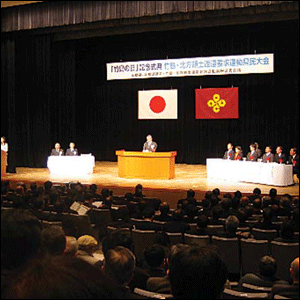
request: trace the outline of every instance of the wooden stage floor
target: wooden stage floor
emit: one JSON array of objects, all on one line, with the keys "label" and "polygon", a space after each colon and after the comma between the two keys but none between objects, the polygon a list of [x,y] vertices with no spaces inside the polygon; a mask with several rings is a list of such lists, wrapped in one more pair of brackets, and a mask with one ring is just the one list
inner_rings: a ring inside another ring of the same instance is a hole
[{"label": "wooden stage floor", "polygon": [[199,200],[203,198],[206,191],[216,188],[220,189],[222,193],[240,191],[244,194],[251,194],[255,187],[259,187],[263,194],[268,194],[271,188],[276,188],[280,196],[286,193],[294,196],[299,195],[299,184],[286,187],[280,187],[239,182],[234,182],[222,180],[215,180],[211,181],[207,179],[206,165],[175,164],[175,179],[167,180],[128,179],[118,177],[118,169],[117,162],[104,162],[96,161],[96,163],[93,174],[81,177],[62,177],[52,176],[47,168],[30,168],[20,167],[16,169],[16,173],[8,174],[0,179],[3,180],[10,180],[12,188],[21,181],[27,184],[34,182],[40,185],[49,180],[56,184],[67,183],[73,181],[78,181],[84,184],[89,185],[93,183],[98,186],[98,193],[102,188],[106,187],[114,191],[114,195],[123,195],[128,192],[134,192],[134,189],[137,184],[142,184],[145,195],[149,197],[157,197],[164,201],[169,202],[171,207],[174,208],[178,200],[186,197],[186,190],[193,189],[196,193],[196,198]]}]

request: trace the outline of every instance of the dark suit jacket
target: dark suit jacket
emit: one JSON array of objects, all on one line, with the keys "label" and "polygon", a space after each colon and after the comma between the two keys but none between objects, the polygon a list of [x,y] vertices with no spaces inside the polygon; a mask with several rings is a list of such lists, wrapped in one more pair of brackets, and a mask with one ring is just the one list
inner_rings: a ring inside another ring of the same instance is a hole
[{"label": "dark suit jacket", "polygon": [[226,159],[234,160],[234,155],[235,153],[233,149],[226,151],[223,158]]},{"label": "dark suit jacket", "polygon": [[254,152],[254,154],[251,154],[251,152],[248,152],[247,157],[247,161],[257,161],[258,157],[258,156],[257,152]]},{"label": "dark suit jacket", "polygon": [[270,296],[271,299],[273,299],[276,294],[286,297],[294,299],[299,299],[299,284],[288,285],[282,284],[275,284],[272,288]]},{"label": "dark suit jacket", "polygon": [[271,153],[268,155],[265,153],[262,158],[262,162],[267,163],[268,161],[270,162],[274,162],[275,158],[273,153]]},{"label": "dark suit jacket", "polygon": [[293,173],[298,175],[299,177],[299,155],[296,155],[294,159],[292,156],[289,156],[288,162],[286,163],[290,164],[293,164]]},{"label": "dark suit jacket", "polygon": [[274,161],[278,163],[286,163],[287,159],[286,155],[282,153],[280,157],[278,157],[280,156],[276,153],[274,157]]},{"label": "dark suit jacket", "polygon": [[62,149],[59,150],[59,153],[54,147],[51,152],[51,156],[63,156],[64,154],[64,150]]},{"label": "dark suit jacket", "polygon": [[69,147],[69,149],[67,149],[66,154],[66,156],[78,156],[79,154],[77,149],[76,148],[72,151]]}]

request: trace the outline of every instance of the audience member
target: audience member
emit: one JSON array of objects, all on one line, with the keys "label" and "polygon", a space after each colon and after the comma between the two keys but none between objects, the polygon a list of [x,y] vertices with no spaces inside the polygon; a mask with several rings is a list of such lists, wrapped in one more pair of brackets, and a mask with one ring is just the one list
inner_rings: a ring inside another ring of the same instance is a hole
[{"label": "audience member", "polygon": [[162,277],[166,276],[166,269],[165,271],[166,263],[166,256],[165,249],[161,246],[157,244],[154,244],[147,248],[144,252],[144,257],[148,267],[148,272],[151,278],[152,277]]},{"label": "audience member", "polygon": [[66,246],[66,238],[65,234],[63,230],[60,226],[55,225],[51,225],[42,230],[42,238],[44,251],[50,254],[51,255],[61,255],[64,253]]},{"label": "audience member", "polygon": [[279,295],[285,297],[295,299],[299,299],[299,257],[293,260],[289,269],[292,281],[292,284],[274,284],[271,291],[270,296],[271,299],[273,299],[275,295]]},{"label": "audience member", "polygon": [[280,237],[273,239],[276,241],[282,242],[285,243],[298,243],[299,241],[299,235],[297,238],[294,234],[294,228],[293,224],[291,220],[286,220],[281,224],[280,231]]},{"label": "audience member", "polygon": [[93,237],[89,235],[84,235],[80,237],[79,237],[77,241],[78,243],[78,250],[76,256],[88,262],[93,265],[99,261],[99,258],[98,258],[94,255],[96,250],[98,249],[98,244],[97,240]]},{"label": "audience member", "polygon": [[207,231],[206,230],[207,226],[209,223],[209,219],[204,214],[200,214],[197,219],[197,225],[196,229],[191,229],[186,231],[186,233],[196,235],[202,236],[204,235],[208,235]]},{"label": "audience member", "polygon": [[232,215],[228,217],[227,217],[225,221],[225,231],[218,231],[216,235],[220,237],[233,238],[238,237],[237,233],[237,229],[239,226],[239,220],[236,216]]},{"label": "audience member", "polygon": [[175,209],[177,210],[173,211],[173,220],[170,221],[165,224],[165,230],[166,232],[175,233],[182,233],[182,234],[188,230],[189,229],[189,225],[183,222],[183,213],[181,209]]},{"label": "audience member", "polygon": [[143,230],[152,230],[159,231],[161,230],[161,226],[152,222],[154,217],[155,212],[153,208],[149,207],[147,207],[143,210],[142,215],[143,213],[143,221],[138,222],[136,225],[136,229]]},{"label": "audience member", "polygon": [[113,249],[108,250],[105,255],[104,263],[101,268],[102,273],[101,278],[106,293],[109,299],[134,299],[135,295],[131,292],[128,286],[130,282],[134,276],[134,272],[136,265],[136,260],[134,254],[127,248],[120,246],[118,246]]},{"label": "audience member", "polygon": [[176,244],[178,245],[173,245],[170,250],[169,255],[167,261],[167,267],[168,265],[167,271],[167,275],[163,277],[150,277],[147,281],[147,290],[158,293],[167,294],[172,294],[170,281],[169,276],[169,266],[175,254],[183,249],[189,248],[191,246],[184,244]]},{"label": "audience member", "polygon": [[160,221],[163,222],[167,222],[173,219],[171,215],[169,215],[170,209],[170,207],[168,203],[166,202],[162,202],[159,207],[160,214],[154,216],[154,220]]},{"label": "audience member", "polygon": [[239,281],[239,284],[241,287],[243,283],[245,283],[260,287],[271,287],[275,284],[287,284],[287,282],[283,280],[280,280],[280,278],[276,277],[277,266],[277,262],[276,261],[273,257],[269,256],[264,256],[260,258],[259,265],[258,264],[259,269],[259,273],[248,273],[241,277]]},{"label": "audience member", "polygon": [[227,279],[228,271],[226,264],[215,248],[208,246],[201,247],[197,246],[194,246],[178,251],[170,262],[170,268],[169,275],[172,293],[175,299],[219,299],[221,296]]},{"label": "audience member", "polygon": [[78,249],[78,243],[76,238],[72,236],[66,236],[66,246],[64,251],[64,255],[72,257],[76,257]]},{"label": "audience member", "polygon": [[3,292],[1,296],[2,299],[108,299],[108,295],[102,287],[101,276],[100,271],[85,261],[75,257],[61,256],[48,256],[30,261],[9,284],[9,286]]}]

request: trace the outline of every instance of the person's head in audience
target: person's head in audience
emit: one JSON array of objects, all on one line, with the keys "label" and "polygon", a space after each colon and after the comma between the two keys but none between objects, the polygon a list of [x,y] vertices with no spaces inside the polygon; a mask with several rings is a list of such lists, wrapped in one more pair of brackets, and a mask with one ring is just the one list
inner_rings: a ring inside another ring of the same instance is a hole
[{"label": "person's head in audience", "polygon": [[125,195],[125,199],[130,202],[131,201],[135,200],[134,199],[134,197],[132,193],[126,193]]},{"label": "person's head in audience", "polygon": [[260,196],[261,194],[261,189],[257,188],[254,188],[253,193],[255,195],[256,195]]},{"label": "person's head in audience", "polygon": [[271,222],[273,217],[273,213],[271,209],[272,208],[266,207],[263,210],[263,218],[264,222]]},{"label": "person's head in audience", "polygon": [[263,208],[268,207],[272,204],[272,200],[270,196],[263,196],[262,199],[262,204]]},{"label": "person's head in audience", "polygon": [[143,195],[143,186],[141,184],[137,184],[135,188],[135,192],[134,196],[138,197],[142,197]]},{"label": "person's head in audience", "polygon": [[173,211],[173,217],[174,221],[179,222],[181,222],[183,219],[183,211],[181,209],[177,209]]},{"label": "person's head in audience", "polygon": [[269,191],[269,195],[271,198],[275,198],[277,195],[277,189],[273,188],[272,187]]},{"label": "person's head in audience", "polygon": [[53,184],[51,181],[48,181],[44,182],[44,187],[45,191],[49,192],[52,188]]},{"label": "person's head in audience", "polygon": [[87,253],[92,256],[93,256],[93,254],[98,248],[98,243],[96,239],[92,236],[88,235],[82,235],[84,236],[80,236],[77,240],[78,244],[78,250],[81,250]]},{"label": "person's head in audience", "polygon": [[142,211],[143,218],[144,220],[148,220],[152,221],[153,217],[154,217],[155,211],[154,209],[148,206]]},{"label": "person's head in audience", "polygon": [[99,270],[87,262],[78,258],[61,255],[59,256],[46,256],[41,259],[33,259],[30,264],[28,264],[21,271],[15,279],[11,281],[7,289],[4,290],[4,298],[7,299],[107,299],[103,287],[101,280],[101,274]]},{"label": "person's head in audience", "polygon": [[113,285],[116,285],[122,287],[126,287],[130,282],[133,278],[136,265],[136,260],[134,254],[129,249],[122,246],[118,246],[108,250],[105,255],[104,263],[101,268],[107,278],[111,281]]},{"label": "person's head in audience", "polygon": [[42,230],[42,238],[44,251],[45,251],[51,255],[60,255],[64,253],[66,246],[66,236],[63,230],[60,226],[55,225],[51,225]]},{"label": "person's head in audience", "polygon": [[234,191],[234,197],[237,198],[241,199],[242,198],[242,194],[238,189],[235,193]]},{"label": "person's head in audience", "polygon": [[38,218],[26,211],[21,209],[19,210],[13,210],[5,211],[5,213],[1,213],[1,267],[4,269],[16,269],[23,265],[25,262],[41,253],[42,241],[42,225]]},{"label": "person's head in audience", "polygon": [[213,192],[211,191],[207,191],[205,194],[205,199],[206,199],[210,200],[213,194]]},{"label": "person's head in audience", "polygon": [[119,208],[116,212],[116,217],[117,221],[122,221],[128,223],[130,219],[129,211],[127,207],[119,207]]},{"label": "person's head in audience", "polygon": [[191,189],[187,191],[187,198],[194,198],[195,196],[195,191]]},{"label": "person's head in audience", "polygon": [[117,229],[119,230],[114,231],[104,238],[102,242],[102,250],[105,256],[108,250],[111,249],[115,248],[117,246],[122,246],[132,251],[133,251],[133,240],[131,236],[127,234],[129,233],[121,230],[121,229]]},{"label": "person's head in audience", "polygon": [[73,236],[66,236],[66,246],[64,251],[64,255],[68,256],[75,257],[78,250],[78,244],[77,239]]},{"label": "person's head in audience", "polygon": [[175,299],[217,299],[221,297],[228,274],[227,266],[222,258],[215,248],[208,246],[201,247],[199,246],[193,246],[180,250],[175,254],[170,263],[169,276],[171,285],[172,293]]},{"label": "person's head in audience", "polygon": [[222,199],[220,203],[221,203],[222,208],[226,211],[227,211],[229,210],[231,206],[231,201],[232,203],[231,199],[225,197],[225,198]]},{"label": "person's head in audience", "polygon": [[258,209],[262,208],[261,207],[261,199],[258,197],[254,199],[253,202],[253,208]]},{"label": "person's head in audience", "polygon": [[293,239],[294,235],[294,228],[293,224],[291,220],[284,220],[282,224],[281,225],[280,230],[280,234],[281,238],[286,239],[286,240]]},{"label": "person's head in audience", "polygon": [[144,257],[147,264],[150,268],[164,268],[165,266],[166,261],[165,260],[166,256],[165,249],[161,246],[157,244],[154,244],[145,249],[144,253]]},{"label": "person's head in audience", "polygon": [[267,255],[262,257],[261,258],[259,262],[259,274],[265,277],[272,278],[275,276],[277,269],[277,263],[275,259],[272,257]]},{"label": "person's head in audience", "polygon": [[222,213],[222,208],[219,206],[214,206],[212,209],[212,219],[217,220],[219,219]]},{"label": "person's head in audience", "polygon": [[209,220],[207,216],[203,214],[200,214],[197,219],[197,224],[198,228],[204,229],[207,228],[208,223],[209,225]]},{"label": "person's head in audience", "polygon": [[104,187],[101,191],[102,199],[104,200],[108,197],[110,196],[109,189],[105,188]]},{"label": "person's head in audience", "polygon": [[162,216],[167,216],[170,210],[170,208],[169,204],[165,201],[163,202],[161,202],[159,206],[159,210]]},{"label": "person's head in audience", "polygon": [[291,278],[293,282],[293,284],[299,284],[299,257],[298,257],[292,261],[289,271],[290,271]]},{"label": "person's head in audience", "polygon": [[228,217],[227,217],[225,221],[225,228],[228,233],[230,233],[235,234],[237,230],[237,229],[239,226],[239,220],[236,216],[232,215]]}]

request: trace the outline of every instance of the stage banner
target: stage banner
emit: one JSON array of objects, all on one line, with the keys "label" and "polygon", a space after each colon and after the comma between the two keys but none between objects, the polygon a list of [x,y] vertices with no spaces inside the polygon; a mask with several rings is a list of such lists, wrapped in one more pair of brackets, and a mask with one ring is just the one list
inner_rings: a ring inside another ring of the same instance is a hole
[{"label": "stage banner", "polygon": [[178,93],[177,89],[172,90],[158,90],[138,91],[138,119],[177,119],[177,113],[178,115],[177,106],[177,101],[178,101],[177,97]]},{"label": "stage banner", "polygon": [[232,88],[215,88],[195,89],[195,115],[196,119],[239,119],[239,105],[238,87]]},{"label": "stage banner", "polygon": [[218,56],[214,57],[183,58],[179,59],[150,60],[146,61],[121,62],[107,63],[107,80],[145,79],[150,78],[182,77],[191,76],[224,75],[242,74],[261,73],[274,73],[274,68],[273,64],[274,54],[250,54],[248,55]]}]

